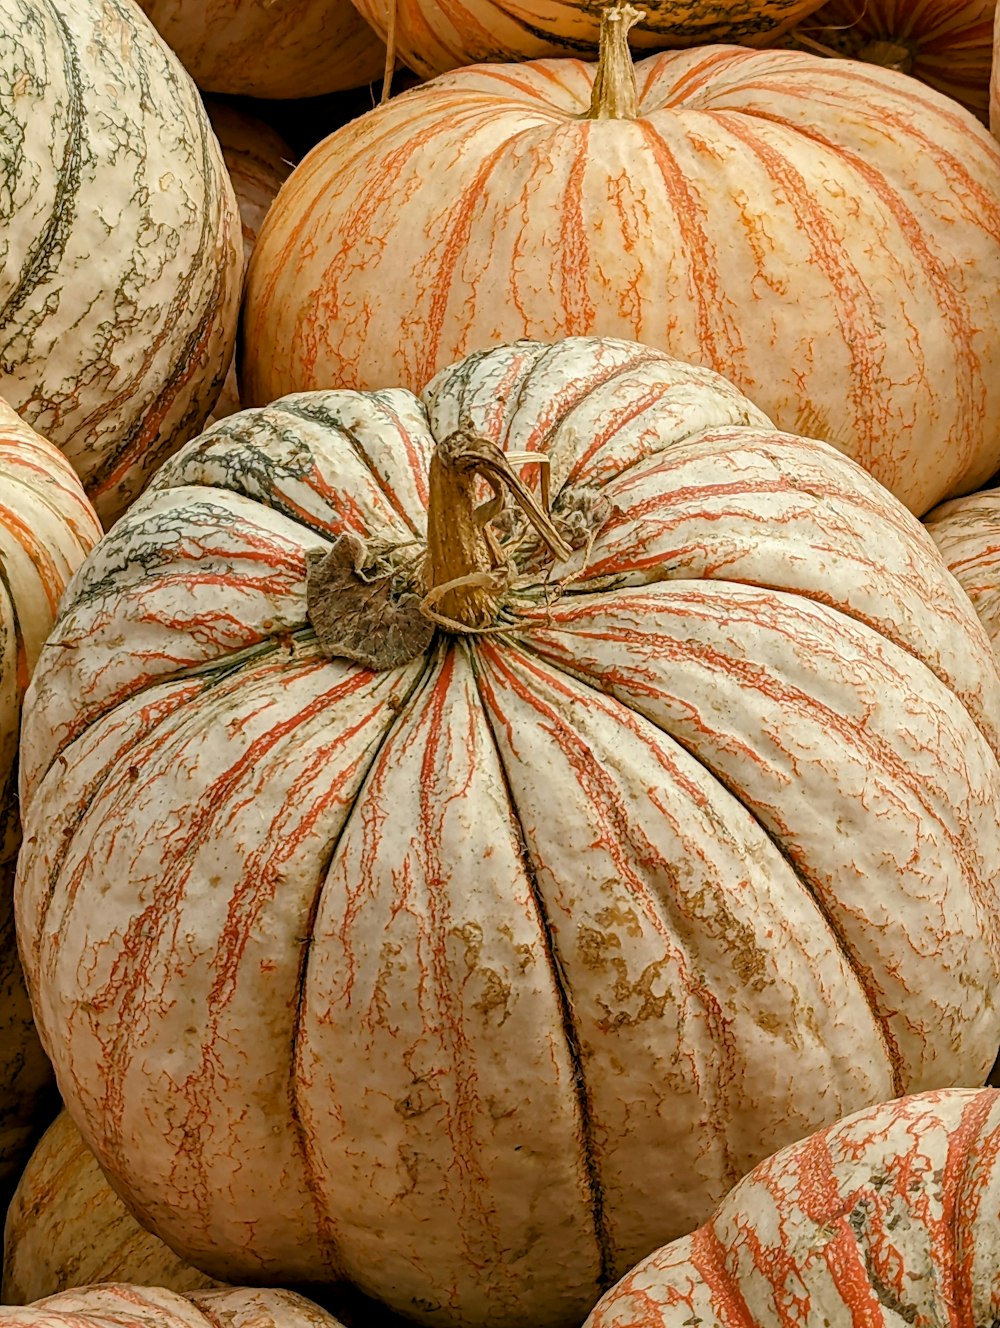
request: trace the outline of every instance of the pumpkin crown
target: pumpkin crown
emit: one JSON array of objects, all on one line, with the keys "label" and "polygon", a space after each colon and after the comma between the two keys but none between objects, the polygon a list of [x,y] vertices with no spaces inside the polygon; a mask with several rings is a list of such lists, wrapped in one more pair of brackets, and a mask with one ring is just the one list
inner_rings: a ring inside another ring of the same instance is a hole
[{"label": "pumpkin crown", "polygon": [[636,119],[638,114],[638,101],[634,66],[628,42],[628,33],[645,16],[645,12],[637,9],[625,0],[620,0],[604,9],[601,20],[598,63],[589,110],[584,117],[588,119]]}]

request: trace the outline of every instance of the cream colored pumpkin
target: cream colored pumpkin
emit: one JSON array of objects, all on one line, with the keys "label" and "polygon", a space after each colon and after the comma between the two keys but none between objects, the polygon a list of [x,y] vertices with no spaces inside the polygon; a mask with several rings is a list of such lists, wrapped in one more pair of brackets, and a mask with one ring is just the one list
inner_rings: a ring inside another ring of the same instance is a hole
[{"label": "cream colored pumpkin", "polygon": [[3,1277],[0,1298],[4,1305],[23,1305],[66,1290],[100,1282],[122,1282],[183,1292],[219,1285],[214,1280],[180,1260],[168,1247],[138,1224],[109,1183],[67,1112],[62,1111],[38,1142],[22,1173],[9,1207],[4,1228]]},{"label": "cream colored pumpkin", "polygon": [[45,1119],[43,1103],[52,1090],[52,1073],[37,1038],[21,971],[14,932],[13,903],[14,864],[21,836],[17,795],[17,751],[24,692],[44,640],[54,620],[60,597],[72,574],[102,533],[98,519],[67,459],[29,426],[0,398],[0,1210]]},{"label": "cream colored pumpkin", "polygon": [[245,1288],[193,1291],[185,1296],[168,1289],[109,1283],[66,1291],[25,1306],[0,1308],[0,1320],[5,1328],[342,1328],[338,1320],[300,1295],[284,1290]]},{"label": "cream colored pumpkin", "polygon": [[737,383],[781,428],[828,440],[863,464],[918,515],[943,498],[984,483],[1000,460],[1000,147],[973,116],[911,78],[875,67],[800,53],[719,47],[655,55],[638,63],[638,108],[629,107],[631,71],[608,63],[593,107],[596,66],[570,59],[461,69],[403,94],[327,137],[294,170],[262,227],[247,278],[240,377],[245,402],[259,406],[287,392],[334,386],[369,390],[401,384],[414,390],[462,354],[522,337],[551,341],[568,334],[621,335],[716,369]]},{"label": "cream colored pumpkin", "polygon": [[987,489],[937,506],[923,518],[926,527],[940,550],[946,564],[968,595],[996,651],[1000,656],[1000,489]]},{"label": "cream colored pumpkin", "polygon": [[203,90],[262,98],[300,98],[362,86],[383,73],[386,47],[348,0],[219,0],[138,0],[139,4]]},{"label": "cream colored pumpkin", "polygon": [[201,428],[221,387],[235,341],[242,263],[238,210],[221,154],[197,90],[132,0],[4,0],[0,20],[0,83],[8,92],[0,135],[0,310],[0,392],[21,415],[68,455],[104,523],[118,516],[162,459]]},{"label": "cream colored pumpkin", "polygon": [[725,1199],[710,1221],[690,1235],[648,1256],[602,1299],[587,1320],[584,1328],[677,1328],[681,1325],[805,1328],[863,1325],[867,1328],[896,1328],[900,1325],[991,1325],[1000,1321],[1000,1092],[944,1090],[880,1104],[787,1148],[754,1169]]},{"label": "cream colored pumpkin", "polygon": [[[863,470],[824,444],[781,433],[724,379],[634,343],[586,338],[497,348],[445,369],[417,398],[406,391],[303,393],[224,420],[179,453],[93,553],[49,640],[26,706],[22,788],[27,817],[17,913],[43,1034],[79,1128],[135,1211],[185,1258],[220,1278],[327,1284],[344,1279],[422,1323],[570,1328],[645,1251],[694,1227],[757,1160],[852,1109],[918,1088],[982,1084],[999,1046],[1000,672],[980,623],[923,527]],[[484,539],[472,464],[536,484],[547,456],[552,516],[524,491]]]}]

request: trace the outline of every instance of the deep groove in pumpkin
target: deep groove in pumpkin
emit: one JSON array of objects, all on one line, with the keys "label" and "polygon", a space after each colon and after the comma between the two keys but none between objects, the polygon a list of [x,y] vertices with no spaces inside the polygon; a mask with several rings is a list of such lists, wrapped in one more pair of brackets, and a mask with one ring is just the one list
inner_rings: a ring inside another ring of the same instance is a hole
[{"label": "deep groove in pumpkin", "polygon": [[580,1115],[584,1165],[590,1197],[595,1239],[600,1260],[599,1285],[603,1293],[621,1276],[614,1257],[614,1247],[605,1211],[604,1198],[596,1148],[592,1107],[586,1079],[582,1047],[573,1018],[571,997],[558,954],[554,934],[520,820],[514,795],[493,730],[488,707],[480,689],[475,647],[463,642],[469,653],[471,668],[490,735],[510,813],[512,828],[516,835],[525,877],[537,912],[544,951],[552,977],[568,1052],[573,1071],[574,1086]]},{"label": "deep groove in pumpkin", "polygon": [[[835,945],[855,979],[881,1036],[892,1076],[894,1096],[899,1096],[908,1090],[902,1075],[902,1061],[898,1049],[888,1037],[884,1019],[879,1015],[866,973],[849,950],[828,911],[807,877],[766,823],[748,803],[737,788],[720,773],[696,750],[673,732],[664,729],[643,711],[630,706],[621,698],[613,695],[596,686],[593,678],[573,670],[562,660],[558,667],[577,682],[604,697],[608,697],[639,715],[684,751],[720,785],[774,847],[804,891],[813,902]],[[517,636],[518,646],[550,666],[552,661],[533,649],[530,632]]]}]

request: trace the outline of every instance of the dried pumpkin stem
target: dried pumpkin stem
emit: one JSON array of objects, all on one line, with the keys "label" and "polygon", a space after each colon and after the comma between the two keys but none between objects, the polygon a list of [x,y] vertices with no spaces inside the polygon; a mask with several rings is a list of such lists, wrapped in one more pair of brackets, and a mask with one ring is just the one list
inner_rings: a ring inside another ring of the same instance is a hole
[{"label": "dried pumpkin stem", "polygon": [[[427,558],[425,564],[425,603],[434,605],[436,621],[446,620],[473,632],[495,624],[504,578],[496,574],[501,551],[487,523],[501,512],[508,493],[556,559],[567,559],[573,552],[548,515],[512,467],[510,459],[496,444],[461,429],[439,442],[431,460],[429,478]],[[477,504],[477,480],[484,479],[494,493],[484,504]]]},{"label": "dried pumpkin stem", "polygon": [[620,1],[603,9],[601,20],[598,62],[590,107],[584,119],[636,119],[638,115],[638,101],[634,66],[628,42],[628,33],[646,14],[625,1]]}]

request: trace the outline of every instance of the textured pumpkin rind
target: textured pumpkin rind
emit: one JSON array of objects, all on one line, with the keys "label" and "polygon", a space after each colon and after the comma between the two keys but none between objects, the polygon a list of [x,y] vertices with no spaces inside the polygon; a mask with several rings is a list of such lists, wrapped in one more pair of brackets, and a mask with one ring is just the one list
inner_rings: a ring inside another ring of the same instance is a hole
[{"label": "textured pumpkin rind", "polygon": [[924,520],[925,525],[940,550],[946,564],[968,595],[995,649],[1000,653],[1000,490],[990,488],[940,505],[927,514]]},{"label": "textured pumpkin rind", "polygon": [[904,60],[904,71],[965,106],[982,121],[987,122],[996,0],[884,0],[828,0],[795,30],[798,36],[820,44],[836,54],[859,59],[892,59],[892,51]]},{"label": "textured pumpkin rind", "polygon": [[24,1305],[65,1290],[102,1282],[121,1282],[142,1286],[156,1286],[182,1293],[217,1285],[211,1278],[183,1262],[154,1235],[140,1227],[111,1186],[67,1112],[62,1111],[40,1139],[22,1173],[7,1212],[4,1230],[3,1279],[0,1297],[4,1305]]},{"label": "textured pumpkin rind", "polygon": [[3,1307],[3,1323],[31,1328],[342,1328],[340,1322],[299,1294],[284,1290],[245,1288],[193,1291],[186,1296],[169,1289],[109,1283],[70,1290],[22,1307]]},{"label": "textured pumpkin rind", "polygon": [[753,1170],[725,1199],[709,1222],[694,1233],[648,1256],[603,1298],[586,1321],[585,1328],[669,1328],[693,1322],[712,1328],[754,1323],[784,1325],[938,1323],[993,1324],[1000,1316],[1000,1092],[988,1090],[928,1093],[875,1106],[783,1150]]},{"label": "textured pumpkin rind", "polygon": [[[406,65],[425,78],[473,63],[534,59],[547,56],[595,53],[598,45],[601,6],[572,0],[543,4],[536,0],[467,0],[460,4],[443,4],[438,0],[353,0],[358,11],[385,41],[393,15],[395,48]],[[635,49],[657,49],[737,41],[751,46],[773,41],[814,10],[823,0],[654,0],[641,6],[641,15],[629,37]]]},{"label": "textured pumpkin rind", "polygon": [[138,0],[138,3],[204,91],[264,98],[301,98],[364,86],[382,73],[385,61],[385,44],[348,0],[283,0],[279,6],[268,0]]},{"label": "textured pumpkin rind", "polygon": [[[32,684],[21,783],[29,820],[18,893],[19,922],[44,1036],[82,1131],[137,1214],[185,1257],[222,1278],[348,1280],[424,1322],[571,1325],[664,1232],[689,1231],[757,1159],[841,1113],[911,1088],[983,1080],[997,1050],[997,911],[1000,677],[985,634],[922,527],[860,469],[822,444],[781,434],[729,384],[639,345],[585,340],[507,347],[442,373],[418,401],[406,392],[304,394],[223,421],[171,460],[83,568]],[[438,644],[428,657],[379,675],[323,655],[305,620],[306,557],[343,531],[420,549],[430,441],[462,424],[512,450],[547,450],[555,495],[600,492],[611,509],[591,548],[574,554],[581,582],[548,610],[524,611],[508,643]]]},{"label": "textured pumpkin rind", "polygon": [[992,61],[989,90],[989,126],[995,137],[1000,138],[1000,7],[995,18]]},{"label": "textured pumpkin rind", "polygon": [[865,466],[916,513],[986,481],[1000,461],[1000,148],[962,108],[914,80],[882,69],[796,53],[714,47],[648,57],[637,65],[640,108],[638,120],[587,120],[595,67],[569,59],[459,70],[412,90],[328,136],[292,173],[263,225],[247,276],[240,379],[246,404],[262,405],[288,392],[328,387],[375,389],[399,384],[417,391],[436,371],[470,351],[525,336],[550,341],[572,333],[630,337],[725,373],[783,429],[828,440]]},{"label": "textured pumpkin rind", "polygon": [[32,1143],[46,1123],[48,1098],[54,1097],[52,1070],[38,1040],[17,951],[13,909],[14,862],[21,837],[17,793],[17,752],[23,696],[41,646],[55,618],[58,602],[71,575],[101,534],[99,522],[65,456],[26,425],[8,405],[0,399],[0,1204],[5,1202]]},{"label": "textured pumpkin rind", "polygon": [[164,457],[201,428],[218,393],[234,346],[242,264],[238,210],[221,154],[195,87],[144,17],[126,0],[66,4],[59,0],[9,0],[4,10],[0,63],[4,84],[17,90],[4,115],[3,190],[0,194],[0,248],[5,276],[0,286],[0,390],[21,415],[68,455],[105,523],[119,514]]}]

